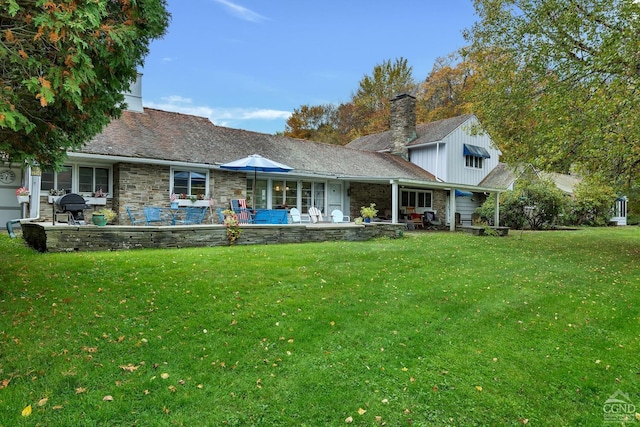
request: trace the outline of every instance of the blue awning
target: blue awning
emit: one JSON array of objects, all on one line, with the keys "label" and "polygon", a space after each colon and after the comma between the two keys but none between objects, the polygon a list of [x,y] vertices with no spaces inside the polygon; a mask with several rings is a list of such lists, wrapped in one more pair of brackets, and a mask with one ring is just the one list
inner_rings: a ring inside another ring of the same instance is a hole
[{"label": "blue awning", "polygon": [[472,197],[474,193],[470,192],[456,189],[455,192],[455,196],[458,197]]},{"label": "blue awning", "polygon": [[463,150],[465,156],[469,155],[477,157],[486,158],[490,158],[490,154],[488,152],[485,148],[473,145],[468,144],[464,144]]}]

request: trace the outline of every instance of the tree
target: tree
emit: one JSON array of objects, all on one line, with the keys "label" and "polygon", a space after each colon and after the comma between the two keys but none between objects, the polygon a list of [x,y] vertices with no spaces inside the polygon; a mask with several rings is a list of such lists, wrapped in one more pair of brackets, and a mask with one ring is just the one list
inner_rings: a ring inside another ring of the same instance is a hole
[{"label": "tree", "polygon": [[313,106],[303,105],[298,109],[294,109],[293,113],[287,120],[284,133],[285,136],[334,144],[341,144],[337,129],[337,110],[335,106],[331,104]]},{"label": "tree", "polygon": [[46,167],[60,165],[68,149],[78,148],[101,130],[111,119],[119,116],[124,106],[122,94],[137,77],[137,67],[142,65],[151,40],[163,36],[170,18],[166,8],[166,0],[0,0],[0,83],[0,151],[4,160],[16,162],[31,161]]},{"label": "tree", "polygon": [[425,80],[420,84],[417,96],[417,112],[418,122],[426,123],[473,112],[472,111],[469,92],[473,86],[474,76],[471,63],[468,59],[462,60],[456,52],[445,57],[437,58],[432,70]]},{"label": "tree", "polygon": [[393,64],[390,59],[375,66],[371,76],[365,75],[359,83],[359,87],[352,97],[352,102],[355,107],[355,118],[358,123],[358,136],[385,131],[389,129],[390,111],[390,100],[398,94],[407,93],[414,93],[417,89],[412,73],[413,69],[408,64],[405,58],[397,58]]},{"label": "tree", "polygon": [[636,119],[640,108],[638,92],[640,80],[640,2],[633,0],[475,0],[475,7],[480,20],[464,35],[471,44],[467,51],[477,64],[477,75],[473,99],[474,109],[484,127],[504,153],[506,161],[530,162],[542,169],[566,172],[574,165],[585,175],[596,175],[611,182],[619,189],[638,184],[640,165],[640,121]]}]

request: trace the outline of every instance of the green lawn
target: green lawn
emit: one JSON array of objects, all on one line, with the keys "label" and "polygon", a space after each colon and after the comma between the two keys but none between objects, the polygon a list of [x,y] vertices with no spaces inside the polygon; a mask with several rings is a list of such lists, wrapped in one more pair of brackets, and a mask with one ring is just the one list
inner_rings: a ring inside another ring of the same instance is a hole
[{"label": "green lawn", "polygon": [[508,238],[475,237],[459,233],[407,233],[404,239],[330,243],[61,254],[40,254],[25,248],[21,239],[0,238],[0,426],[224,426],[383,426],[603,425],[605,401],[619,390],[640,409],[640,229],[628,227],[558,232],[512,233]]}]

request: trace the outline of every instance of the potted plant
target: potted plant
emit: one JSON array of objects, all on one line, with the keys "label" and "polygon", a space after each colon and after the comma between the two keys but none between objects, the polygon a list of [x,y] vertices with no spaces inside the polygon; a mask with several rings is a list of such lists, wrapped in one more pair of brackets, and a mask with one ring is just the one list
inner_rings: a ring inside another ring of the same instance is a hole
[{"label": "potted plant", "polygon": [[23,187],[19,187],[16,191],[16,195],[17,197],[18,203],[27,203],[29,202],[29,198],[30,192],[27,188]]},{"label": "potted plant", "polygon": [[94,225],[101,226],[105,226],[109,222],[110,222],[116,218],[116,213],[112,209],[104,208],[96,211],[92,214],[92,221]]},{"label": "potted plant", "polygon": [[376,217],[379,210],[375,209],[376,204],[371,202],[369,206],[362,206],[360,210],[360,211],[365,223],[370,223],[372,219]]}]

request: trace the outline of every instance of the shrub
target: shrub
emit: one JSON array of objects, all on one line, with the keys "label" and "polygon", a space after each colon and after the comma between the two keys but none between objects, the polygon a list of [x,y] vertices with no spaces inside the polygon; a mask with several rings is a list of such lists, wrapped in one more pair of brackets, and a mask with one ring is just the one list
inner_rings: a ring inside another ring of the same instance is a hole
[{"label": "shrub", "polygon": [[617,196],[612,187],[606,183],[598,182],[594,180],[586,179],[576,186],[574,194],[575,198],[571,203],[568,215],[568,220],[569,224],[598,226],[607,225],[611,217],[614,204]]},{"label": "shrub", "polygon": [[[527,226],[532,229],[548,228],[554,225],[558,217],[564,212],[566,204],[565,196],[551,181],[537,178],[531,179],[524,179],[516,184],[516,189],[501,193],[499,206],[500,210],[500,224],[515,229],[521,229]],[[495,209],[495,195],[492,194],[476,211],[486,223],[492,225]]]}]

